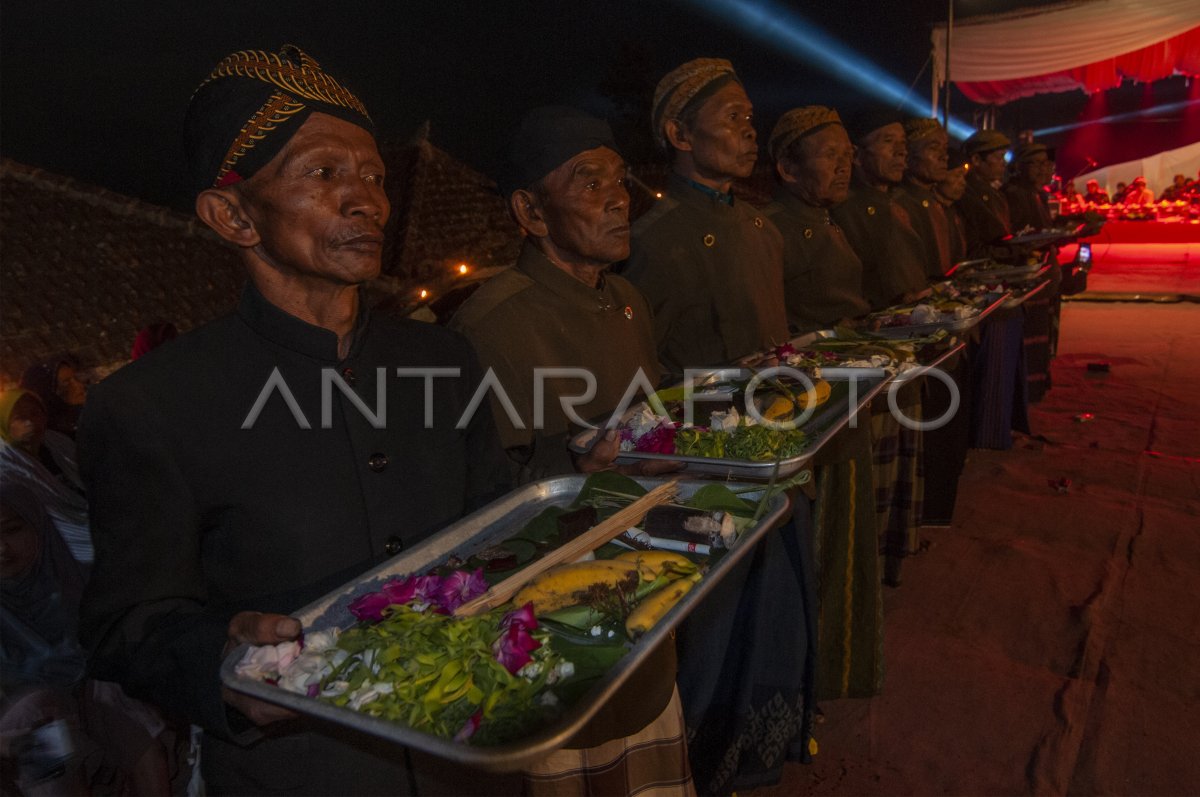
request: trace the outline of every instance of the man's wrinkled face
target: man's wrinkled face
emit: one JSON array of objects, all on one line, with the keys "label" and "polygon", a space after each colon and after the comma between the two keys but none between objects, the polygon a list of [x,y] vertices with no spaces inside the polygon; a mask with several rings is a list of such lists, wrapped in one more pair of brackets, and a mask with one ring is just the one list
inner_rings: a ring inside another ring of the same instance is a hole
[{"label": "man's wrinkled face", "polygon": [[385,168],[372,135],[357,125],[320,113],[313,113],[269,164],[238,188],[245,209],[261,240],[254,250],[269,264],[291,276],[341,285],[355,285],[376,277],[380,271],[384,225],[391,209],[383,188]]},{"label": "man's wrinkled face", "polygon": [[948,158],[948,136],[944,131],[939,130],[908,143],[909,151],[907,165],[910,178],[914,179],[926,185],[930,185],[940,182],[946,174]]},{"label": "man's wrinkled face", "polygon": [[753,125],[753,107],[742,85],[736,81],[730,81],[704,101],[696,113],[695,120],[686,130],[695,166],[702,176],[718,180],[724,180],[747,177],[752,173],[758,154],[755,129]]},{"label": "man's wrinkled face", "polygon": [[844,127],[837,124],[833,124],[800,140],[796,160],[786,156],[780,166],[793,180],[784,182],[785,187],[793,194],[809,204],[820,207],[831,207],[846,200],[849,192],[851,170],[854,154],[854,148]]},{"label": "man's wrinkled face", "polygon": [[965,165],[955,168],[947,169],[944,178],[937,183],[936,190],[942,196],[951,201],[958,201],[965,194],[967,169]]},{"label": "man's wrinkled face", "polygon": [[36,530],[19,514],[8,506],[0,503],[0,579],[8,580],[18,578],[28,573],[36,562],[40,551],[40,540]]},{"label": "man's wrinkled face", "polygon": [[558,252],[571,255],[575,262],[605,266],[626,259],[630,251],[629,196],[626,186],[626,164],[622,157],[608,147],[598,147],[575,156],[542,179],[538,199],[550,242]]},{"label": "man's wrinkled face", "polygon": [[903,179],[907,158],[907,144],[903,126],[899,123],[893,123],[873,131],[862,140],[856,155],[856,161],[868,183],[875,185],[883,183],[896,184]]},{"label": "man's wrinkled face", "polygon": [[980,177],[989,182],[1003,179],[1007,164],[1005,160],[1005,150],[999,149],[983,154],[979,153],[972,155],[972,168]]}]

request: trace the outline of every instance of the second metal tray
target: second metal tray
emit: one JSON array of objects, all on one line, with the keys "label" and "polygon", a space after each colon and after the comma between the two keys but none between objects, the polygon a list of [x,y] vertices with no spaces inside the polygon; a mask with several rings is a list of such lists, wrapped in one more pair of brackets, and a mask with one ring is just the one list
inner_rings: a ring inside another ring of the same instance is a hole
[{"label": "second metal tray", "polygon": [[961,332],[971,329],[992,313],[1003,306],[1010,294],[1006,291],[997,296],[990,304],[971,317],[948,322],[943,322],[879,328],[875,330],[869,330],[870,334],[891,339],[899,339],[926,336],[942,330],[949,332]]},{"label": "second metal tray", "polygon": [[[871,368],[822,368],[822,378],[831,383],[847,383],[847,395],[837,399],[832,398],[818,408],[801,428],[810,435],[811,441],[803,453],[778,461],[778,479],[787,478],[802,470],[824,444],[847,424],[852,414],[856,414],[885,387],[892,377],[886,370]],[[703,474],[727,478],[742,478],[768,481],[776,471],[776,461],[755,462],[746,460],[660,454],[628,451],[619,453],[617,462],[622,464],[648,460],[678,461],[688,474]],[[588,452],[600,430],[587,430],[575,436],[568,446],[576,453]],[[621,419],[623,423],[638,413],[643,405],[636,405]],[[744,369],[721,369],[709,373],[705,378]]]}]

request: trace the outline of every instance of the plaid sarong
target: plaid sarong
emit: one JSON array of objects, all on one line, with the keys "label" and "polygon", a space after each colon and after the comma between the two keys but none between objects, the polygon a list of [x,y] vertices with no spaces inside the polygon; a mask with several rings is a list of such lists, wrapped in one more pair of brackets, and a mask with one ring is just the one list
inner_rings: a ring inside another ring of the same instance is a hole
[{"label": "plaid sarong", "polygon": [[[872,408],[873,457],[879,553],[884,557],[884,584],[899,585],[902,558],[918,550],[919,540],[918,532],[924,486],[921,456],[923,433],[900,424],[892,414],[886,401],[875,401]],[[897,405],[906,417],[913,421],[921,420],[920,385],[916,381],[898,389]]]},{"label": "plaid sarong", "polygon": [[625,795],[629,797],[696,797],[689,768],[680,695],[677,686],[660,716],[634,735],[610,741],[595,747],[580,749],[561,749],[530,766],[524,773],[527,793],[532,797],[590,797],[594,795]]}]

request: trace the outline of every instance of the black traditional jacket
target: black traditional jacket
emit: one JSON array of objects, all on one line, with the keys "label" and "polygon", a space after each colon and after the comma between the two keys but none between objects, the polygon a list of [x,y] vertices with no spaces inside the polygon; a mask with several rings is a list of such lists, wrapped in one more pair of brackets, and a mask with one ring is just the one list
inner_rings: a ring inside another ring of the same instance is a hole
[{"label": "black traditional jacket", "polygon": [[[462,428],[456,428],[480,378],[467,340],[440,327],[360,312],[348,357],[339,357],[335,333],[306,323],[271,304],[250,284],[235,312],[177,339],[115,373],[91,390],[79,433],[80,460],[91,504],[96,560],[82,608],[81,636],[92,652],[94,675],[123,683],[127,691],[205,728],[205,772],[216,792],[349,791],[408,788],[400,750],[388,746],[385,759],[367,752],[370,744],[345,731],[299,722],[245,747],[247,723],[222,701],[218,671],[229,620],[239,610],[289,613],[381,560],[419,542],[508,488],[507,470],[486,400]],[[427,406],[423,376],[397,376],[397,369],[456,368],[461,375],[432,377],[432,400]]]}]

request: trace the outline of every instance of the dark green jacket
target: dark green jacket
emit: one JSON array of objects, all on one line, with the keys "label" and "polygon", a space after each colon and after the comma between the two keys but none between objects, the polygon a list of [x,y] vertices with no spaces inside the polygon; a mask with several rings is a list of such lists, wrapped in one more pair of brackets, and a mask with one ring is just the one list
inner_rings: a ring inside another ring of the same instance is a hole
[{"label": "dark green jacket", "polygon": [[777,189],[773,202],[763,210],[782,234],[784,243],[784,290],[789,324],[795,332],[805,332],[826,328],[844,318],[853,318],[867,314],[870,308],[862,292],[862,264],[839,227],[833,222],[827,209],[811,205],[782,189]]},{"label": "dark green jacket", "polygon": [[[592,288],[553,264],[527,240],[515,267],[492,278],[464,303],[449,324],[473,342],[483,367],[493,369],[526,429],[517,428],[492,393],[493,407],[502,440],[523,481],[573,473],[575,469],[566,445],[569,435],[580,428],[564,413],[560,398],[581,395],[586,383],[574,378],[545,379],[542,430],[535,429],[534,373],[536,368],[582,368],[595,375],[595,397],[573,409],[582,420],[603,422],[618,405],[640,368],[648,384],[656,387],[660,369],[656,358],[651,314],[645,299],[626,279],[606,273],[599,288]],[[639,731],[662,712],[674,689],[676,666],[674,642],[665,641],[569,745],[574,748],[592,746]],[[639,391],[631,402],[645,398]]]},{"label": "dark green jacket", "polygon": [[896,303],[903,294],[923,290],[927,285],[924,249],[905,211],[886,193],[865,183],[856,174],[847,200],[831,210],[831,216],[844,232],[848,241],[860,258],[863,268],[863,294],[873,309],[880,309]]},{"label": "dark green jacket", "polygon": [[946,208],[939,202],[932,190],[907,180],[895,192],[895,199],[908,214],[913,228],[922,243],[925,259],[926,276],[930,279],[940,279],[949,269],[952,264],[951,223]]},{"label": "dark green jacket", "polygon": [[540,430],[534,428],[534,368],[584,368],[596,376],[596,396],[573,409],[580,418],[591,421],[616,409],[639,368],[652,386],[657,386],[660,372],[655,349],[652,316],[646,300],[629,281],[618,275],[605,274],[596,290],[552,264],[533,244],[526,243],[515,266],[488,281],[462,305],[450,322],[450,327],[463,333],[474,346],[483,366],[495,371],[524,428],[519,428],[492,392],[493,414],[505,449],[530,449],[517,455],[526,462],[533,478],[574,471],[564,441],[569,430],[578,428],[565,413],[559,397],[583,395],[586,383],[577,378],[545,378],[544,417]]},{"label": "dark green jacket", "polygon": [[1043,230],[1052,226],[1052,220],[1042,192],[1038,187],[1030,183],[1015,179],[1003,185],[1003,192],[1009,206],[1011,226],[1014,232],[1024,229]]},{"label": "dark green jacket", "polygon": [[958,201],[958,207],[963,219],[966,234],[968,257],[986,256],[990,246],[1013,231],[1007,199],[1004,194],[973,172],[968,172],[966,194]]},{"label": "dark green jacket", "polygon": [[641,290],[651,305],[660,360],[667,369],[681,374],[684,369],[721,365],[788,339],[783,292],[782,239],[779,232],[763,213],[740,201],[731,206],[705,194],[677,175],[671,176],[666,196],[633,225],[632,254],[622,273]]}]

